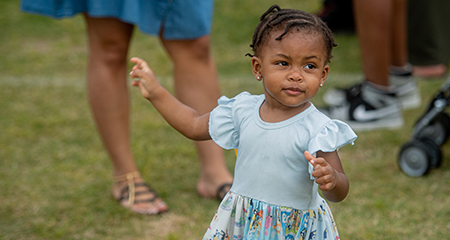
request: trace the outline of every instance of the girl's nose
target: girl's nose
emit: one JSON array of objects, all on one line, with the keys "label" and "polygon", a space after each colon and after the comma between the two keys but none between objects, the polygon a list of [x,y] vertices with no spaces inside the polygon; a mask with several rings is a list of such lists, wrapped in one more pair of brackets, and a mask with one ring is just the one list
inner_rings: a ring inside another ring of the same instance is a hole
[{"label": "girl's nose", "polygon": [[299,71],[292,71],[289,76],[289,80],[294,81],[302,81],[302,76]]}]

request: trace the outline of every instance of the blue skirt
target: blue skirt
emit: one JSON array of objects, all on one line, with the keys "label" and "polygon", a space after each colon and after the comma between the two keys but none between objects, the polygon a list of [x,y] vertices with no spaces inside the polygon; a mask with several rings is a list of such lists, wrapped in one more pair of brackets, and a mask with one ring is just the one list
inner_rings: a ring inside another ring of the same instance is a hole
[{"label": "blue skirt", "polygon": [[90,17],[109,18],[117,18],[124,22],[138,26],[141,31],[147,34],[158,36],[161,31],[163,32],[163,38],[170,40],[178,40],[195,39],[210,33],[212,20],[214,0],[21,0],[21,10],[25,12],[56,18],[60,18],[71,17],[79,13],[87,13]]}]

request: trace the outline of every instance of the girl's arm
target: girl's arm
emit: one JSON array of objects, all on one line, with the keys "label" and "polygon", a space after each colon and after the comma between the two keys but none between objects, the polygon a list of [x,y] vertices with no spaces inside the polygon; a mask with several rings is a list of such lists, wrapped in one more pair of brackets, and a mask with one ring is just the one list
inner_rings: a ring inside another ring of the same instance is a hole
[{"label": "girl's arm", "polygon": [[132,85],[139,88],[143,96],[151,102],[158,111],[171,126],[188,138],[195,140],[207,140],[211,139],[208,129],[209,127],[209,113],[201,115],[198,112],[182,103],[166,90],[157,80],[153,72],[144,60],[133,57],[130,62],[135,63],[130,74],[132,78],[140,78],[140,80],[136,80],[132,82]]},{"label": "girl's arm", "polygon": [[339,202],[344,200],[348,193],[349,189],[349,183],[348,179],[345,174],[338,155],[337,151],[331,152],[325,152],[317,151],[317,158],[314,158],[309,152],[305,151],[305,158],[314,166],[314,170],[312,176],[316,178],[316,183],[319,184],[319,188],[321,189],[323,194],[326,199],[332,202]]}]

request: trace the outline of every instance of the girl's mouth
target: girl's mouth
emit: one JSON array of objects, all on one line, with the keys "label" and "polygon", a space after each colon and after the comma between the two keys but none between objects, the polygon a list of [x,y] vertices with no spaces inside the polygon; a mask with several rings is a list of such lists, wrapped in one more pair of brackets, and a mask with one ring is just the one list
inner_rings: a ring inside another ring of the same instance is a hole
[{"label": "girl's mouth", "polygon": [[292,87],[288,88],[284,88],[283,91],[285,91],[287,94],[295,96],[302,94],[305,91],[303,91],[299,88]]}]

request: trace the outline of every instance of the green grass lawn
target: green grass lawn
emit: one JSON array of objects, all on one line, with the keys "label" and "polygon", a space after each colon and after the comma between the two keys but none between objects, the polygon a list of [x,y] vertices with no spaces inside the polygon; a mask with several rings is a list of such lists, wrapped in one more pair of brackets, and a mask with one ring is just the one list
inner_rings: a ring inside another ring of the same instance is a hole
[{"label": "green grass lawn", "polygon": [[[114,201],[110,194],[112,183],[111,166],[96,132],[87,106],[84,77],[86,53],[85,26],[81,16],[59,21],[21,13],[18,0],[0,1],[0,239],[200,239],[220,202],[199,197],[195,189],[199,168],[193,144],[167,125],[151,105],[141,97],[137,89],[132,89],[132,148],[143,176],[159,193],[170,206],[170,212],[159,216],[142,216],[131,213]],[[450,152],[447,144],[443,146],[443,166],[420,178],[411,178],[402,173],[397,165],[397,156],[402,144],[410,139],[412,127],[444,79],[433,81],[418,79],[424,101],[422,108],[404,112],[406,123],[401,129],[361,132],[354,146],[346,146],[340,150],[341,159],[351,184],[350,194],[343,202],[331,205],[342,239],[446,239],[450,234]],[[212,36],[213,50],[220,76],[223,94],[231,97],[244,90],[257,94],[262,93],[261,85],[252,77],[249,58],[244,56],[249,50],[250,40],[259,17],[274,1],[265,0],[217,1]],[[335,35],[339,46],[335,49],[328,81],[313,102],[318,106],[322,106],[321,95],[327,88],[346,85],[362,78],[358,43],[355,35]],[[146,58],[166,88],[172,89],[171,65],[157,39],[144,35],[136,30],[130,55]],[[321,0],[307,1],[275,1],[282,7],[303,9],[312,12],[319,10]],[[230,170],[234,167],[234,152],[226,151],[227,162]]]}]

